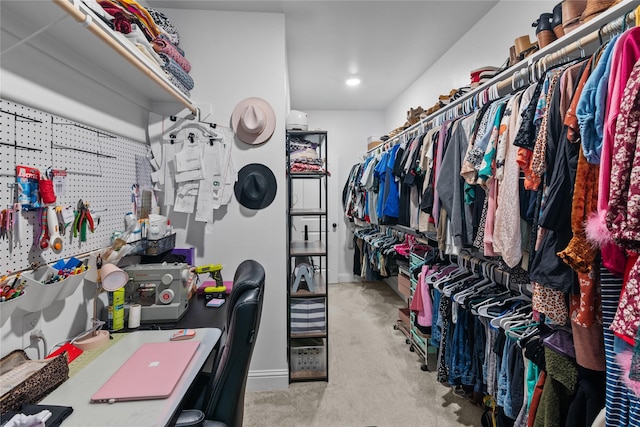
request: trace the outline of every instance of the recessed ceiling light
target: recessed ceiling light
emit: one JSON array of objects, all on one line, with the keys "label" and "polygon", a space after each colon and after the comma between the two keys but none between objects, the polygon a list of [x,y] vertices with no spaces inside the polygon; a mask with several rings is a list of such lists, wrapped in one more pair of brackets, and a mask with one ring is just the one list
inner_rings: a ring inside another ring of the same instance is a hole
[{"label": "recessed ceiling light", "polygon": [[356,86],[360,84],[361,82],[359,78],[357,78],[353,77],[355,78],[350,78],[346,80],[346,85],[351,86]]}]

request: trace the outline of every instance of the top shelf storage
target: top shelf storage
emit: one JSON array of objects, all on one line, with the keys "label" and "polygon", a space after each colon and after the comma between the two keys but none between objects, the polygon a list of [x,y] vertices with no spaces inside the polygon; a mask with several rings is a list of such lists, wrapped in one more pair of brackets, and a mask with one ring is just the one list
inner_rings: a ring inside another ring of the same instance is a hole
[{"label": "top shelf storage", "polygon": [[309,130],[305,131],[301,130],[287,130],[287,135],[295,137],[300,136],[304,137],[305,136],[312,136],[317,135],[320,140],[320,143],[324,143],[326,140],[327,135],[327,131],[317,130]]},{"label": "top shelf storage", "polygon": [[[153,102],[178,102],[193,112],[197,110],[190,98],[170,82],[168,77],[158,65],[153,63],[127,39],[121,34],[113,30],[82,2],[73,2],[69,0],[53,0],[49,1],[1,1],[2,29],[18,40],[7,47],[3,42],[3,52],[11,45],[25,41],[43,53],[56,58],[98,82],[111,88],[123,96],[149,108]],[[10,60],[10,55],[6,55],[6,60]]]}]

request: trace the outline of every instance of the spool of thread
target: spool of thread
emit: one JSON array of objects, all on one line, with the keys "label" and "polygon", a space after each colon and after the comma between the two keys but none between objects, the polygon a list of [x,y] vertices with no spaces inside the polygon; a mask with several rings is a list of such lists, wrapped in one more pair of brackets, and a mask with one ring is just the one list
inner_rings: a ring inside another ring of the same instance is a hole
[{"label": "spool of thread", "polygon": [[53,180],[39,180],[39,189],[42,200],[44,204],[54,204],[56,201],[56,196],[54,191]]},{"label": "spool of thread", "polygon": [[128,324],[127,325],[129,329],[134,329],[140,327],[141,315],[141,304],[132,304],[129,308]]}]

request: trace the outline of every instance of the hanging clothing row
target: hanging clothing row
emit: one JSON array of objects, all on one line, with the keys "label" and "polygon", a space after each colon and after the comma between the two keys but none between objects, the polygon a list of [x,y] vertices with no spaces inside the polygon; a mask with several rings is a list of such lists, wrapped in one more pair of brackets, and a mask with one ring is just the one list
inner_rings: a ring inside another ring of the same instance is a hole
[{"label": "hanging clothing row", "polygon": [[[527,270],[532,289],[531,320],[539,316],[548,330],[565,332],[562,352],[545,345],[540,375],[533,376],[546,397],[553,390],[561,394],[559,407],[544,397],[535,406],[526,400],[522,405],[501,399],[501,390],[489,387],[490,378],[482,377],[485,385],[465,374],[446,375],[448,383],[461,381],[495,397],[507,424],[527,417],[530,425],[580,425],[589,425],[606,399],[607,426],[640,425],[640,400],[633,390],[640,390],[640,340],[636,339],[640,317],[640,243],[639,172],[636,158],[640,111],[640,28],[633,28],[606,40],[591,57],[581,57],[546,70],[541,79],[465,114],[427,128],[381,154],[369,157],[353,167],[343,195],[346,217],[372,224],[399,224],[436,235],[441,254],[456,255],[466,248],[500,260],[511,271]],[[523,352],[513,349],[507,333],[500,361],[524,366]],[[460,341],[452,335],[439,344],[441,358],[451,357]],[[444,319],[448,318],[451,296],[436,290],[442,297],[437,303]],[[449,280],[447,289],[475,289],[469,280]],[[568,415],[580,412],[584,424],[573,424]],[[607,374],[605,387],[597,386],[606,370]],[[474,320],[472,327],[479,330],[487,326]],[[503,345],[492,343],[494,354]],[[440,333],[453,334],[445,326]],[[512,375],[525,375],[523,368]]]},{"label": "hanging clothing row", "polygon": [[354,267],[353,274],[368,280],[378,280],[398,274],[398,269],[395,259],[396,252],[395,246],[402,243],[404,239],[403,233],[396,232],[390,229],[382,230],[377,227],[371,227],[367,228],[361,228],[354,233]]}]

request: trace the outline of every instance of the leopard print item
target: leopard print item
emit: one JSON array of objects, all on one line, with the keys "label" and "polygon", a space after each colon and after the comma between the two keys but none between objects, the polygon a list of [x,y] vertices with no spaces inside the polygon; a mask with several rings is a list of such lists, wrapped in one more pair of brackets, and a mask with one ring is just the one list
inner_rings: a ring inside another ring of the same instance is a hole
[{"label": "leopard print item", "polygon": [[561,326],[566,325],[569,319],[569,312],[564,293],[546,287],[535,282],[533,282],[533,288],[532,305],[534,310],[544,314],[555,323]]},{"label": "leopard print item", "polygon": [[66,352],[52,359],[42,360],[30,360],[26,353],[22,350],[15,350],[0,359],[0,372],[10,372],[16,375],[21,375],[21,371],[26,371],[25,367],[35,364],[40,366],[34,373],[30,369],[26,374],[22,373],[25,377],[15,386],[3,394],[0,398],[0,413],[19,410],[23,403],[37,403],[67,379],[69,375],[69,368],[67,362],[67,356]]}]

